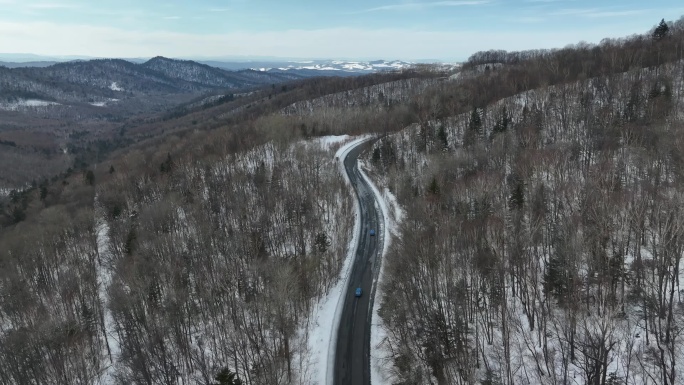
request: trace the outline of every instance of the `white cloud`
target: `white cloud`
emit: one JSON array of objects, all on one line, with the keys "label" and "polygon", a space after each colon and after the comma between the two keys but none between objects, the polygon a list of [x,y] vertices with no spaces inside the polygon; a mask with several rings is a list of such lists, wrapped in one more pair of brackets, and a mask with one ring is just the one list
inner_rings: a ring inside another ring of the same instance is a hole
[{"label": "white cloud", "polygon": [[654,10],[644,9],[620,10],[608,10],[604,8],[571,8],[567,9],[561,9],[552,13],[552,15],[559,16],[578,16],[590,18],[612,17],[629,16],[638,15],[646,13]]},{"label": "white cloud", "polygon": [[425,2],[413,2],[393,4],[366,9],[360,12],[392,11],[411,10],[416,10],[429,8],[444,7],[469,6],[470,5],[480,5],[490,3],[490,0],[474,0],[472,1],[447,1]]},{"label": "white cloud", "polygon": [[[249,31],[207,35],[181,33],[164,31],[144,32],[85,25],[65,25],[43,22],[22,23],[0,20],[0,52],[28,52],[47,55],[83,55],[101,57],[149,57],[159,55],[175,57],[242,55],[247,56],[268,56],[314,58],[367,58],[408,59],[439,58],[448,60],[467,57],[473,52],[489,49],[502,49],[513,50],[560,47],[583,40],[590,42],[598,42],[605,37],[619,37],[638,32],[632,24],[619,27],[614,25],[563,31],[551,31],[543,33],[518,29],[507,31],[460,31],[444,32],[420,31],[405,29],[383,29],[337,28],[310,30],[265,31],[257,32]],[[651,27],[644,24],[644,31]]]},{"label": "white cloud", "polygon": [[171,20],[178,20],[182,18],[179,16],[165,16],[161,18],[164,18],[162,19]]},{"label": "white cloud", "polygon": [[63,3],[34,3],[30,4],[26,4],[26,7],[30,9],[71,9],[79,8],[80,7],[75,4]]},{"label": "white cloud", "polygon": [[640,15],[645,13],[650,10],[625,10],[623,11],[606,11],[592,12],[585,14],[586,17],[594,18],[609,17],[618,17],[625,16]]}]

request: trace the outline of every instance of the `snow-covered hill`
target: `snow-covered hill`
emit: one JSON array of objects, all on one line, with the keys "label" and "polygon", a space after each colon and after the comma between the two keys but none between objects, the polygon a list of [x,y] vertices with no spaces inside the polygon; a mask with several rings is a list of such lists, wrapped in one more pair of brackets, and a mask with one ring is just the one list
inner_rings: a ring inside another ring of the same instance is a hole
[{"label": "snow-covered hill", "polygon": [[266,68],[252,68],[257,70],[264,71],[275,69],[283,71],[298,70],[333,71],[341,71],[359,73],[365,73],[392,70],[398,70],[408,68],[415,64],[396,60],[392,61],[383,60],[367,61],[351,61],[329,60],[317,60],[315,61],[308,61],[292,62],[281,64],[276,67]]}]

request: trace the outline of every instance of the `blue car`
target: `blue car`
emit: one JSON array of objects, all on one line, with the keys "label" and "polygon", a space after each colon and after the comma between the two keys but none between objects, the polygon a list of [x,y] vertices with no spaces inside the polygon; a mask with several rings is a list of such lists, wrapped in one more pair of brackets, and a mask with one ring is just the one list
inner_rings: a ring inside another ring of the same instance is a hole
[{"label": "blue car", "polygon": [[370,232],[370,236],[375,236],[376,233],[374,229],[371,229]]},{"label": "blue car", "polygon": [[357,297],[361,297],[362,293],[362,289],[361,287],[357,287],[355,292],[355,296]]}]

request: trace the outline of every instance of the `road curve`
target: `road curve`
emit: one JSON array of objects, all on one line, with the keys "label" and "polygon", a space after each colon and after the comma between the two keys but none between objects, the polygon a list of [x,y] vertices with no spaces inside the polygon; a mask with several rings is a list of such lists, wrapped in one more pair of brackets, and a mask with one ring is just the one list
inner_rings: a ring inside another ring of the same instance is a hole
[{"label": "road curve", "polygon": [[[347,291],[343,292],[344,298],[343,311],[341,315],[336,345],[334,365],[334,385],[370,385],[370,333],[374,288],[373,284],[377,278],[380,266],[379,261],[382,244],[382,217],[374,193],[358,169],[358,158],[361,152],[368,148],[373,141],[367,141],[361,143],[349,151],[343,162],[347,174],[356,193],[360,209],[360,233],[358,238],[359,242],[348,283]],[[364,292],[360,298],[355,297],[354,290],[360,286]],[[375,229],[377,236],[370,236],[370,229]]]}]

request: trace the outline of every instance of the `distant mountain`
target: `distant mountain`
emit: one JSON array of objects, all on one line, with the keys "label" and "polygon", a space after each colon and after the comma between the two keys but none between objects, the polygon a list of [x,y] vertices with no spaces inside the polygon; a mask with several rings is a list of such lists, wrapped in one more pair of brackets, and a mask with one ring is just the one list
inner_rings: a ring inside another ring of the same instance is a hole
[{"label": "distant mountain", "polygon": [[142,64],[142,67],[158,72],[170,78],[210,87],[225,88],[234,88],[264,84],[271,84],[300,78],[300,76],[292,75],[266,73],[249,70],[235,71],[230,71],[218,68],[188,60],[178,60],[161,57],[155,57]]},{"label": "distant mountain", "polygon": [[285,71],[295,73],[304,76],[322,76],[320,74],[341,76],[363,74],[381,71],[396,70],[408,68],[415,64],[397,60],[391,61],[384,60],[366,61],[322,60],[310,60],[308,61],[258,61],[236,62],[208,61],[202,61],[202,63],[216,67],[231,70],[247,68],[263,72],[281,72]]},{"label": "distant mountain", "polygon": [[39,55],[28,53],[0,53],[0,61],[20,63],[33,62],[45,62],[43,61],[61,62],[75,60],[82,60],[95,59],[90,57],[84,56],[70,55],[60,56],[62,55],[54,56],[49,56]]},{"label": "distant mountain", "polygon": [[14,103],[23,100],[46,101],[63,103],[98,103],[105,100],[126,98],[138,95],[164,94],[245,89],[298,79],[302,77],[294,73],[273,73],[249,70],[229,71],[186,60],[177,60],[157,57],[140,64],[120,59],[101,59],[85,61],[70,61],[47,66],[21,67],[12,68],[0,67],[0,102]]},{"label": "distant mountain", "polygon": [[[199,64],[233,72],[245,70],[252,70],[262,72],[287,72],[301,77],[322,76],[346,76],[412,67],[413,63],[396,60],[353,61],[349,60],[296,60],[272,58],[260,58],[255,60],[237,59],[228,58],[224,59],[180,60],[156,57],[151,59],[141,58],[123,58],[121,59],[136,64],[143,64],[153,69],[163,69],[170,66],[171,60],[176,65],[194,63],[196,72],[193,76],[197,79],[208,72],[217,73],[195,66]],[[99,59],[75,56],[44,56],[29,54],[0,54],[0,66],[5,66],[10,68],[23,67],[44,67],[52,64],[77,60],[103,60]]]},{"label": "distant mountain", "polygon": [[0,61],[0,66],[3,66],[9,68],[32,67],[45,67],[59,63],[58,61],[40,61],[18,62],[8,62]]}]

